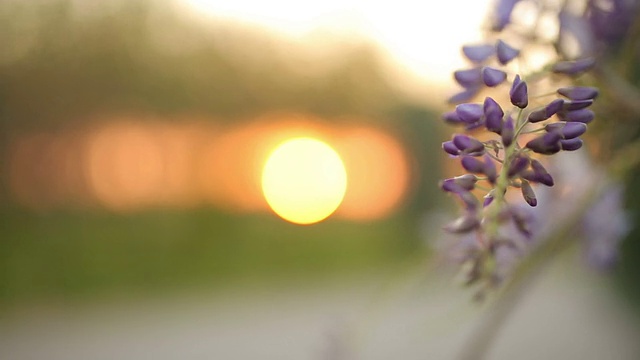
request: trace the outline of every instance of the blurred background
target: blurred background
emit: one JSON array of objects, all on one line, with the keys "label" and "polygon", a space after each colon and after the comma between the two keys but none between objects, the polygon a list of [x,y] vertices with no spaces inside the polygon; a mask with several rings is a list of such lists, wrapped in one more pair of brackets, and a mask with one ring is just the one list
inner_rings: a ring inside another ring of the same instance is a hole
[{"label": "blurred background", "polygon": [[[462,43],[477,41],[489,1],[450,1],[436,5],[402,1],[384,4],[353,0],[324,2],[180,0],[163,1],[1,0],[0,5],[0,358],[9,359],[324,359],[446,358],[455,352],[478,313],[466,292],[451,282],[452,273],[435,271],[428,242],[437,236],[428,219],[451,210],[453,204],[439,192],[437,182],[444,174],[440,143],[450,135],[439,119],[454,88],[450,73],[464,63],[458,49]],[[565,350],[566,358],[590,358],[604,352],[629,360],[640,356],[632,297],[620,295],[635,282],[635,275],[604,278],[586,273],[571,259],[551,270],[513,326],[554,344],[554,336],[534,332],[560,313],[567,320],[562,332],[595,327],[577,337],[581,345],[549,346],[549,355]],[[311,225],[298,225],[296,204],[284,199],[268,200],[267,179],[285,181],[300,175],[292,168],[268,175],[264,165],[285,141],[302,137],[321,141],[336,153],[346,174],[346,187],[323,188],[338,202],[325,211],[311,197]],[[497,358],[512,358],[522,348],[536,346],[519,336],[507,336]]]}]

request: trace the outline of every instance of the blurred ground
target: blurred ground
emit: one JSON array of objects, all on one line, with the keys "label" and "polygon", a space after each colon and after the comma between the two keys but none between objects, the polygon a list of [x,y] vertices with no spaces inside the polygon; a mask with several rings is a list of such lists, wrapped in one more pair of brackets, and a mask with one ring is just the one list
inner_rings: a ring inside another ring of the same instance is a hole
[{"label": "blurred ground", "polygon": [[[330,282],[232,289],[216,295],[206,294],[177,296],[170,299],[97,305],[90,307],[45,309],[3,319],[0,323],[0,358],[5,359],[47,359],[51,360],[100,359],[297,359],[453,359],[473,327],[480,326],[478,314],[482,312],[469,302],[469,294],[448,281],[444,276],[419,274],[414,266],[409,270],[381,271]],[[609,280],[594,277],[573,261],[566,258],[571,265],[557,264],[530,289],[502,331],[490,359],[577,359],[588,360],[611,359],[637,359],[640,355],[640,327],[623,303],[611,294]]]}]

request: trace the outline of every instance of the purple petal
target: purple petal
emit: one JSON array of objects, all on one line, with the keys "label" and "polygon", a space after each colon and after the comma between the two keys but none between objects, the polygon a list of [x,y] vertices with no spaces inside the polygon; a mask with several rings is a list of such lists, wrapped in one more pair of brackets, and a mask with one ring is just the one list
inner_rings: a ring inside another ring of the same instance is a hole
[{"label": "purple petal", "polygon": [[571,138],[573,139],[561,140],[560,143],[561,149],[567,151],[573,151],[577,150],[581,148],[583,144],[582,140],[578,138]]},{"label": "purple petal", "polygon": [[501,138],[503,145],[505,148],[511,145],[513,141],[515,129],[513,118],[509,115],[505,121],[501,132]]},{"label": "purple petal", "polygon": [[454,110],[443,114],[441,118],[447,123],[453,125],[458,125],[462,123],[462,121]]},{"label": "purple petal", "polygon": [[558,113],[558,116],[563,120],[569,122],[576,122],[588,124],[595,118],[595,113],[589,109],[582,109],[578,110],[571,111]]},{"label": "purple petal", "polygon": [[525,146],[535,152],[541,154],[547,155],[551,155],[556,153],[560,151],[561,149],[559,142],[560,138],[558,138],[557,142],[551,142],[549,137],[545,138],[548,134],[557,134],[555,133],[549,133],[542,136],[538,137],[528,142]]},{"label": "purple petal", "polygon": [[593,100],[578,100],[574,101],[565,101],[563,105],[563,110],[568,111],[573,111],[583,109],[588,107],[593,104]]},{"label": "purple petal", "polygon": [[490,67],[484,67],[482,70],[482,79],[485,85],[489,87],[494,87],[500,84],[505,81],[507,76],[505,72],[501,70]]},{"label": "purple petal", "polygon": [[524,170],[529,166],[530,161],[528,157],[524,156],[518,156],[511,162],[510,167],[508,172],[508,176],[511,177],[515,176]]},{"label": "purple petal", "polygon": [[462,70],[458,70],[454,72],[454,77],[457,82],[462,86],[466,88],[477,86],[482,83],[482,69],[479,67],[475,68]]},{"label": "purple petal", "polygon": [[466,102],[474,98],[480,90],[480,86],[474,86],[472,87],[466,88],[466,89],[451,96],[447,101],[450,104],[456,104]]},{"label": "purple petal", "polygon": [[564,87],[557,90],[558,93],[572,100],[593,100],[598,96],[599,92],[597,88],[593,87],[570,86],[572,87]]},{"label": "purple petal", "polygon": [[481,63],[488,59],[488,58],[494,54],[494,47],[491,45],[466,45],[462,47],[463,53],[467,58],[473,62],[477,63]]},{"label": "purple petal", "polygon": [[442,145],[443,150],[449,154],[454,156],[458,156],[460,153],[460,151],[455,145],[452,141],[445,141],[447,142],[443,142]]},{"label": "purple petal", "polygon": [[553,186],[554,184],[553,180],[551,176],[544,167],[538,160],[532,159],[531,162],[531,166],[537,179],[536,181],[548,186]]},{"label": "purple petal", "polygon": [[490,183],[494,183],[497,179],[497,170],[495,164],[493,160],[489,155],[485,154],[484,157],[484,174],[488,176],[487,177]]},{"label": "purple petal", "polygon": [[453,137],[453,142],[456,147],[465,154],[474,154],[474,156],[481,155],[484,151],[484,144],[478,140],[472,137],[462,134],[458,134]]},{"label": "purple petal", "polygon": [[569,75],[578,75],[582,73],[591,69],[595,64],[595,59],[591,58],[585,58],[579,60],[571,61],[567,61],[559,62],[554,65],[552,69],[553,72],[558,73]]},{"label": "purple petal", "polygon": [[530,206],[534,207],[537,205],[537,201],[535,193],[532,188],[528,181],[524,180],[522,180],[521,187],[521,192],[524,199]]},{"label": "purple petal", "polygon": [[587,125],[583,123],[577,122],[572,122],[564,124],[566,125],[561,129],[564,139],[571,139],[576,138],[581,135],[585,133],[587,129]]},{"label": "purple petal", "polygon": [[474,189],[477,181],[477,177],[474,175],[470,174],[466,174],[450,179],[452,180],[458,185],[465,189],[465,190],[470,191]]},{"label": "purple petal", "polygon": [[516,75],[511,88],[510,93],[510,99],[512,104],[522,109],[526,108],[528,104],[528,94],[527,85],[525,81],[521,80],[519,75]]},{"label": "purple petal", "polygon": [[461,162],[462,165],[464,169],[472,173],[475,173],[484,174],[485,166],[484,162],[481,161],[473,157],[469,156],[463,156]]},{"label": "purple petal", "polygon": [[494,132],[498,134],[502,131],[502,124],[504,113],[502,109],[498,103],[490,97],[486,97],[484,102],[483,107],[485,118],[485,123],[487,130]]},{"label": "purple petal", "polygon": [[499,61],[502,65],[506,65],[508,63],[513,59],[519,55],[520,50],[514,48],[507,44],[502,40],[498,40],[496,46],[497,57]]},{"label": "purple petal", "polygon": [[483,111],[483,107],[481,104],[473,103],[467,103],[461,104],[456,106],[455,110],[459,118],[465,123],[470,124],[478,122],[482,117],[484,113]]},{"label": "purple petal", "polygon": [[512,13],[515,6],[520,0],[499,0],[496,4],[493,12],[492,21],[492,30],[497,31],[502,31],[506,25],[510,23],[511,12]]}]

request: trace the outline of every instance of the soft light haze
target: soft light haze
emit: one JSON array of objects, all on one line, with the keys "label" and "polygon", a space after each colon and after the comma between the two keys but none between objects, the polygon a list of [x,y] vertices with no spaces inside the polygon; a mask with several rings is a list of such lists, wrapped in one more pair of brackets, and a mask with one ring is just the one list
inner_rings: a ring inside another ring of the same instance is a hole
[{"label": "soft light haze", "polygon": [[424,89],[428,84],[452,87],[451,72],[464,65],[459,48],[464,43],[481,40],[480,29],[489,0],[465,0],[438,2],[418,2],[406,0],[390,2],[376,2],[360,0],[330,0],[318,2],[303,2],[288,0],[277,0],[265,2],[257,0],[240,0],[231,2],[222,0],[183,0],[195,10],[214,16],[260,25],[303,41],[318,33],[329,34],[334,37],[355,37],[372,39],[383,47],[400,66],[396,74],[418,80],[407,84],[417,90]]}]

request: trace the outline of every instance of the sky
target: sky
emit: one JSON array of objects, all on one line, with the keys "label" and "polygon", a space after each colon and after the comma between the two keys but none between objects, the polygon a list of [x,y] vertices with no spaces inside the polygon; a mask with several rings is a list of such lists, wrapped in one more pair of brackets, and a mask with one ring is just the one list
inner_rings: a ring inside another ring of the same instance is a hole
[{"label": "sky", "polygon": [[278,0],[263,1],[259,0],[181,0],[192,10],[209,16],[226,18],[254,25],[264,26],[270,30],[303,41],[319,31],[343,37],[347,36],[362,37],[376,41],[398,64],[398,74],[406,78],[414,79],[407,86],[414,87],[416,92],[423,88],[436,85],[450,88],[454,91],[451,73],[465,64],[460,51],[460,45],[481,41],[480,28],[487,13],[490,0],[459,0],[420,2],[412,0],[381,1],[359,0],[334,0],[312,1]]}]

